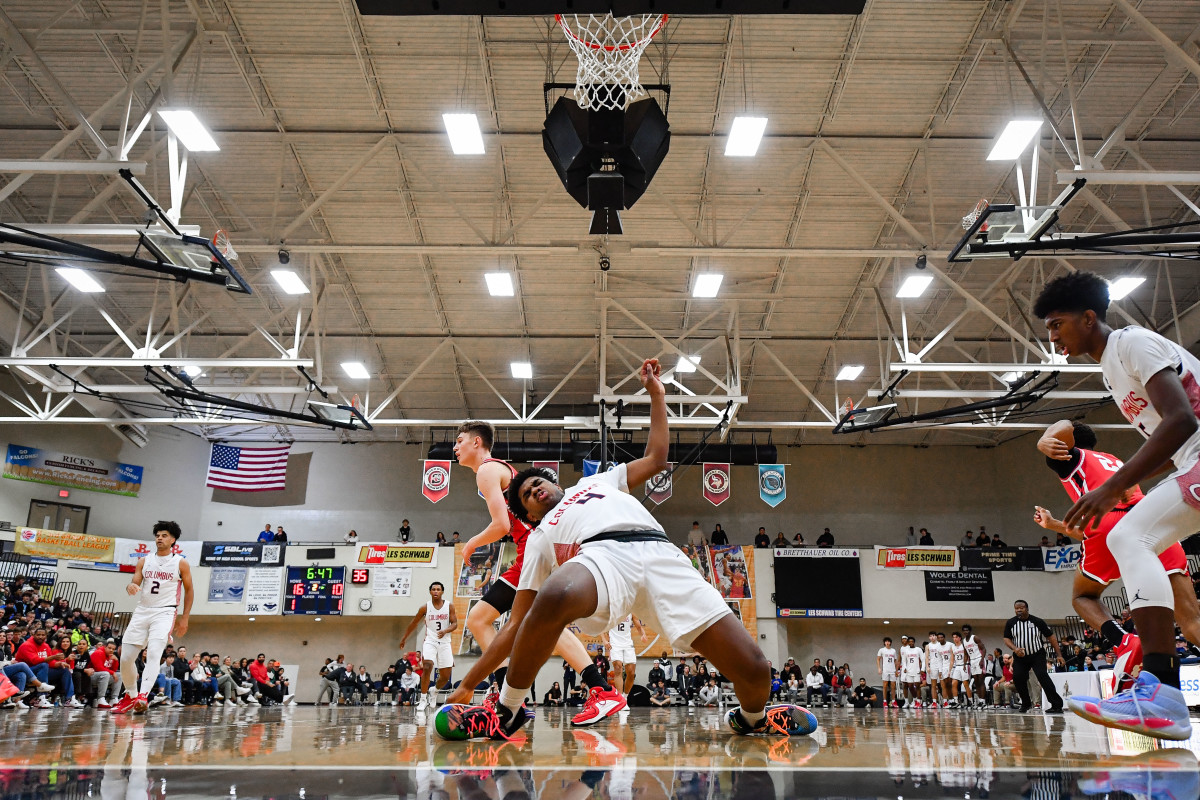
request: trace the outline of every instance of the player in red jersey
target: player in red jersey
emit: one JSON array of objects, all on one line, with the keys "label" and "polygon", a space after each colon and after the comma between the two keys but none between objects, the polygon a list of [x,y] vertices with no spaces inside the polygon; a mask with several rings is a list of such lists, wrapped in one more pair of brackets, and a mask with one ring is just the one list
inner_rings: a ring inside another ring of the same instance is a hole
[{"label": "player in red jersey", "polygon": [[[475,471],[478,492],[486,502],[491,520],[487,527],[464,544],[462,555],[465,564],[475,549],[497,542],[510,532],[518,550],[515,562],[491,586],[469,612],[465,623],[483,650],[487,650],[496,635],[494,623],[501,615],[511,610],[522,570],[526,541],[531,529],[512,514],[504,495],[517,471],[509,463],[491,456],[495,429],[485,421],[469,420],[459,426],[453,450],[458,463]],[[583,711],[572,720],[577,724],[591,724],[625,707],[624,699],[597,669],[583,644],[567,629],[559,637],[555,652],[569,663],[589,689],[589,697]],[[496,670],[497,685],[503,685],[506,667]],[[598,703],[596,698],[617,701],[621,702]],[[597,716],[596,709],[612,710]]]},{"label": "player in red jersey", "polygon": [[[1068,529],[1044,508],[1035,505],[1035,522],[1044,528],[1082,540],[1083,555],[1073,587],[1073,608],[1088,625],[1097,630],[1116,648],[1116,671],[1119,691],[1123,679],[1136,677],[1135,669],[1141,664],[1141,644],[1137,635],[1128,633],[1109,613],[1099,599],[1108,584],[1120,577],[1119,568],[1107,545],[1108,532],[1144,497],[1139,486],[1133,486],[1112,511],[1103,516],[1097,526],[1084,529],[1082,537],[1077,529]],[[1043,434],[1036,447],[1047,457],[1047,464],[1059,477],[1072,502],[1105,482],[1122,467],[1122,462],[1113,455],[1095,450],[1097,440],[1094,431],[1087,425],[1064,420],[1052,424]],[[1158,556],[1170,579],[1175,601],[1176,619],[1185,637],[1193,643],[1200,641],[1200,608],[1189,576],[1186,556],[1179,544],[1175,542]]]}]

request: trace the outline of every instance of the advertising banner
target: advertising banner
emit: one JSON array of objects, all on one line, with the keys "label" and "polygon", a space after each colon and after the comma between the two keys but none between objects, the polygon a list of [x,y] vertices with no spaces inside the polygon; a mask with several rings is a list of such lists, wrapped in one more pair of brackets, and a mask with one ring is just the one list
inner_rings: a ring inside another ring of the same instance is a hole
[{"label": "advertising banner", "polygon": [[450,480],[450,460],[424,460],[422,483],[422,494],[433,503],[437,503],[448,495]]},{"label": "advertising banner", "polygon": [[247,570],[244,593],[245,599],[244,614],[249,615],[280,615],[282,610],[280,602],[283,584],[284,569],[280,567],[254,567]]},{"label": "advertising banner", "polygon": [[702,491],[705,498],[715,506],[719,506],[730,497],[731,484],[730,463],[715,463],[707,462],[703,464],[702,477]]},{"label": "advertising banner", "polygon": [[112,563],[115,550],[115,540],[110,538],[32,528],[20,528],[15,536],[14,551],[18,554],[60,559],[70,559],[91,562]]},{"label": "advertising banner", "polygon": [[359,563],[374,565],[397,564],[413,564],[436,567],[439,547],[435,545],[422,545],[387,543],[369,543],[360,546],[357,559]]},{"label": "advertising banner", "polygon": [[769,506],[773,508],[777,506],[786,499],[786,488],[785,465],[781,464],[760,464],[758,468],[758,480],[761,499]]},{"label": "advertising banner", "polygon": [[14,444],[9,444],[2,476],[10,479],[49,484],[100,492],[136,497],[142,486],[144,467]]},{"label": "advertising banner", "polygon": [[247,576],[247,568],[241,567],[217,567],[210,570],[208,601],[212,603],[242,603]]},{"label": "advertising banner", "polygon": [[375,568],[373,578],[373,596],[409,597],[411,593],[412,567],[385,567]]},{"label": "advertising banner", "polygon": [[827,548],[774,548],[774,554],[776,558],[858,558],[860,554],[859,548]]},{"label": "advertising banner", "polygon": [[283,565],[285,544],[202,542],[200,564],[207,566],[238,566]]},{"label": "advertising banner", "polygon": [[651,499],[655,505],[660,505],[672,496],[673,490],[673,477],[670,472],[674,465],[669,463],[666,469],[658,473],[645,483],[645,496]]},{"label": "advertising banner", "polygon": [[[139,559],[156,552],[154,541],[129,539],[117,537],[115,541],[115,549],[113,561],[130,569],[121,571],[131,571]],[[196,541],[177,541],[172,548],[172,553],[180,555],[194,565],[201,563],[202,542]]]},{"label": "advertising banner", "polygon": [[985,570],[947,572],[939,571],[927,571],[924,574],[926,601],[983,602],[995,601],[992,572]]},{"label": "advertising banner", "polygon": [[1043,560],[1041,548],[1021,548],[1015,547],[993,548],[988,547],[980,548],[961,548],[959,556],[962,570],[1021,571],[1043,569]]},{"label": "advertising banner", "polygon": [[925,547],[903,547],[895,548],[876,546],[877,569],[912,569],[935,570],[959,570],[959,552],[957,548],[933,546]]},{"label": "advertising banner", "polygon": [[1041,568],[1047,571],[1066,571],[1076,569],[1082,560],[1082,545],[1071,545],[1040,548],[1042,559]]}]

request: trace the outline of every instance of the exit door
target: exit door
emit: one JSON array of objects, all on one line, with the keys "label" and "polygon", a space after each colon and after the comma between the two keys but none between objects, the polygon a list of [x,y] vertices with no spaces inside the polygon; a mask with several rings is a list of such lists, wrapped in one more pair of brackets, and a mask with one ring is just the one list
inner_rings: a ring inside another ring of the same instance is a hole
[{"label": "exit door", "polygon": [[26,523],[27,527],[31,527],[77,533],[85,533],[90,512],[90,507],[35,500],[31,500],[28,518]]}]

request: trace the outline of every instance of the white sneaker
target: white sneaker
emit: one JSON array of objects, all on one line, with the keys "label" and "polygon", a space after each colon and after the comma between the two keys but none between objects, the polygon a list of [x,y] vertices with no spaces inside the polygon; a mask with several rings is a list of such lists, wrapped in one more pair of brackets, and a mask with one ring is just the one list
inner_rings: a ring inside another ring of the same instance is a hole
[{"label": "white sneaker", "polygon": [[233,707],[237,706],[237,703],[233,700],[227,700],[223,703],[225,707]]},{"label": "white sneaker", "polygon": [[158,694],[148,702],[148,707],[152,707],[163,704],[168,702],[167,696],[163,694]]},{"label": "white sneaker", "polygon": [[422,694],[416,709],[419,712],[424,712],[428,707],[428,698],[426,694]]},{"label": "white sneaker", "polygon": [[77,697],[72,697],[70,701],[65,704],[68,708],[79,709],[87,707],[85,703],[81,702]]},{"label": "white sneaker", "polygon": [[111,705],[105,698],[101,697],[96,700],[96,708],[110,708]]},{"label": "white sneaker", "polygon": [[53,691],[54,687],[46,682],[42,682],[36,687],[36,691],[40,693],[49,693]]},{"label": "white sneaker", "polygon": [[246,702],[250,705],[254,705],[256,706],[261,705],[259,700],[252,694],[246,698]]},{"label": "white sneaker", "polygon": [[249,686],[240,686],[236,688],[236,695],[243,696],[251,691]]},{"label": "white sneaker", "polygon": [[25,700],[15,700],[14,703],[14,707],[18,710],[29,710],[30,706],[23,701]]},{"label": "white sneaker", "polygon": [[183,703],[179,701],[171,701],[169,704],[170,707],[184,707]]},{"label": "white sneaker", "polygon": [[214,695],[213,700],[219,702],[225,700],[224,695],[218,692]]},{"label": "white sneaker", "polygon": [[376,707],[380,705],[380,701],[378,700],[377,700],[372,704]]},{"label": "white sneaker", "polygon": [[38,698],[35,702],[33,707],[38,708],[53,708],[54,704],[46,697],[43,696]]},{"label": "white sneaker", "polygon": [[294,694],[287,694],[283,699],[283,705],[291,705],[294,701]]}]

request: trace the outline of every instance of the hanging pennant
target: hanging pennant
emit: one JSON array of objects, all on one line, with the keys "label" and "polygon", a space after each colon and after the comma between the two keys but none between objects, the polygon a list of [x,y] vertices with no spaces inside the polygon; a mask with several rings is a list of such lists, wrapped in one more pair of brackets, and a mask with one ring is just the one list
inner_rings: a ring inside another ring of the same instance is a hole
[{"label": "hanging pennant", "polygon": [[729,498],[731,486],[730,463],[707,463],[703,463],[702,481],[703,496],[716,507]]},{"label": "hanging pennant", "polygon": [[785,465],[779,464],[760,464],[758,468],[758,479],[761,499],[767,504],[773,508],[779,505],[786,497]]},{"label": "hanging pennant", "polygon": [[532,461],[532,467],[537,468],[542,468],[550,470],[555,475],[555,481],[557,484],[559,477],[559,462],[555,461]]},{"label": "hanging pennant", "polygon": [[655,505],[659,505],[671,497],[673,489],[673,478],[670,471],[674,465],[669,463],[666,469],[658,473],[645,483],[645,495],[653,501]]},{"label": "hanging pennant", "polygon": [[583,464],[583,469],[582,473],[583,477],[589,477],[598,473],[600,466],[600,461],[598,460],[584,459]]},{"label": "hanging pennant", "polygon": [[422,481],[422,494],[435,504],[448,495],[450,479],[450,460],[425,460]]}]

